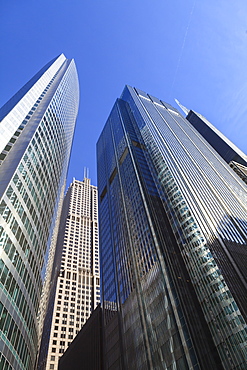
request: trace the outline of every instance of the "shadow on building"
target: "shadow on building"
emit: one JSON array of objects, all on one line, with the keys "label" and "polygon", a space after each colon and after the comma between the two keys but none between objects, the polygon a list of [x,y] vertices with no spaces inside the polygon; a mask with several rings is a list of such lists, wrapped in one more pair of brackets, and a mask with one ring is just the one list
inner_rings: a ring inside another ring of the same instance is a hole
[{"label": "shadow on building", "polygon": [[103,357],[103,342],[102,319],[102,310],[99,304],[81,330],[60,359],[58,369],[61,370],[67,370],[71,369],[76,370],[104,370]]}]

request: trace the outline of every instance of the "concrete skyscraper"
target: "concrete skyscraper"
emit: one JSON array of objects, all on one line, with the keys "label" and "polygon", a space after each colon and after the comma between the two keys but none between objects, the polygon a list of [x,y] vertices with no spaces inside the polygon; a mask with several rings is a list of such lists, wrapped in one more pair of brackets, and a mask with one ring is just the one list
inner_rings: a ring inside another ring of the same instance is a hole
[{"label": "concrete skyscraper", "polygon": [[142,91],[127,86],[115,104],[97,143],[100,239],[105,356],[105,368],[110,369],[134,369],[245,369],[247,362],[247,202],[246,185],[189,122],[172,106]]},{"label": "concrete skyscraper", "polygon": [[77,73],[74,61],[67,59],[63,54],[54,59],[43,68],[0,109],[0,254],[0,332],[0,369],[28,370],[34,368],[40,334],[38,320],[42,324],[43,310],[46,305],[46,287],[43,281],[47,281],[47,290],[54,254],[59,216],[61,211],[65,187],[66,177],[79,101],[79,90]]},{"label": "concrete skyscraper", "polygon": [[83,181],[73,180],[65,196],[59,230],[54,267],[50,301],[47,316],[45,322],[38,369],[57,369],[59,358],[67,348],[93,311],[100,302],[100,278],[99,255],[98,224],[98,207],[97,188],[90,184],[90,179],[85,177]]}]

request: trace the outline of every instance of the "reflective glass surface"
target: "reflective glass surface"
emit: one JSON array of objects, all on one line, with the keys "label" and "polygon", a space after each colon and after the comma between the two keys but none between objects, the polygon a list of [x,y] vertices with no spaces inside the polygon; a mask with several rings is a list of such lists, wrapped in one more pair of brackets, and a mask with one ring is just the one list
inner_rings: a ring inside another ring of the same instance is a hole
[{"label": "reflective glass surface", "polygon": [[106,331],[110,338],[106,347],[106,352],[110,354],[115,344],[111,337],[110,326],[115,314],[118,318],[119,325],[114,327],[119,336],[119,366],[132,369],[155,368],[162,364],[164,368],[241,368],[246,362],[246,309],[247,305],[246,278],[247,255],[246,250],[246,186],[198,132],[170,105],[137,89],[126,87],[121,97],[116,103],[98,141],[98,174],[102,280]]},{"label": "reflective glass surface", "polygon": [[[3,140],[9,140],[12,144],[8,151],[3,152],[0,168],[0,238],[1,260],[0,277],[1,319],[0,328],[1,332],[0,343],[2,356],[0,360],[1,368],[26,369],[33,369],[34,365],[38,342],[38,312],[41,322],[41,298],[45,277],[49,278],[53,255],[53,240],[55,236],[53,231],[57,223],[57,217],[64,189],[69,158],[78,106],[78,81],[74,61],[66,59],[62,54],[38,77],[33,83],[29,82],[32,86],[23,97],[23,92],[18,93],[21,99],[14,98],[15,104],[3,119],[13,123],[13,131],[3,135]],[[43,306],[45,303],[45,292],[43,291]]]}]

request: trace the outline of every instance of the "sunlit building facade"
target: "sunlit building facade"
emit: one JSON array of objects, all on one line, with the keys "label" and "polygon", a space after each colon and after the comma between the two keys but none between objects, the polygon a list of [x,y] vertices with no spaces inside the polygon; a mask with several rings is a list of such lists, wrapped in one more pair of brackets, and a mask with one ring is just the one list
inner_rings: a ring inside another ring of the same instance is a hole
[{"label": "sunlit building facade", "polygon": [[97,148],[100,236],[103,314],[105,334],[105,365],[107,369],[244,369],[247,362],[247,251],[247,198],[246,185],[189,122],[172,106],[140,90],[127,86],[115,104],[98,141]]},{"label": "sunlit building facade", "polygon": [[90,316],[92,312],[100,302],[100,278],[99,255],[98,224],[98,198],[97,187],[90,184],[90,180],[86,176],[82,182],[74,179],[67,191],[64,201],[57,242],[55,262],[53,271],[52,286],[49,306],[45,322],[38,365],[38,369],[57,369],[59,359],[78,333]]},{"label": "sunlit building facade", "polygon": [[0,254],[0,369],[6,369],[23,370],[34,369],[41,326],[47,299],[47,294],[55,248],[59,217],[65,188],[66,177],[79,101],[79,90],[77,73],[74,61],[67,59],[63,54],[54,59],[43,68],[11,99],[0,109]]}]

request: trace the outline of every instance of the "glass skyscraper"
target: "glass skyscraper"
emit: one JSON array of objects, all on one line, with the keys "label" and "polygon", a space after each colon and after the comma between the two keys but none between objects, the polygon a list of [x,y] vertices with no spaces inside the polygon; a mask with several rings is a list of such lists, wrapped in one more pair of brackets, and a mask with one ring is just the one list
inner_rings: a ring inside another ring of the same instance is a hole
[{"label": "glass skyscraper", "polygon": [[66,177],[79,101],[79,90],[77,73],[74,61],[67,59],[63,54],[54,59],[43,68],[15,95],[0,109],[0,251],[1,255],[0,262],[0,369],[34,369],[38,343],[40,334],[38,320],[41,326],[46,305],[48,288],[56,242],[58,223],[65,187]]},{"label": "glass skyscraper", "polygon": [[179,103],[181,109],[185,108],[187,114],[186,118],[197,130],[217,152],[231,167],[238,175],[247,185],[247,156],[238,148],[227,138],[218,130],[204,117],[202,115],[191,110],[189,111]]},{"label": "glass skyscraper", "polygon": [[[185,107],[187,115],[186,118],[218,153],[228,164],[233,161],[238,163],[241,165],[247,166],[247,156],[217,129],[202,115],[192,110],[187,110]],[[182,110],[184,107],[178,102]]]},{"label": "glass skyscraper", "polygon": [[105,338],[106,369],[246,369],[247,359],[247,198],[246,185],[189,122],[172,106],[140,90],[127,86],[115,104],[97,143],[101,267]]}]

